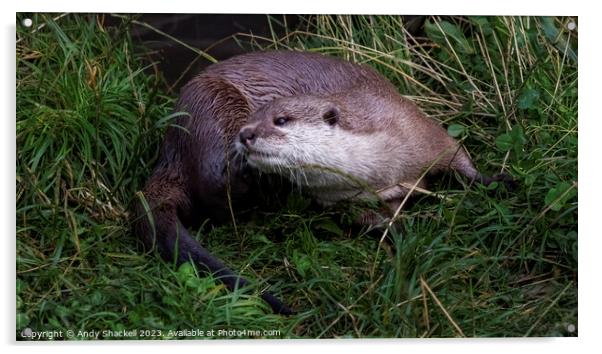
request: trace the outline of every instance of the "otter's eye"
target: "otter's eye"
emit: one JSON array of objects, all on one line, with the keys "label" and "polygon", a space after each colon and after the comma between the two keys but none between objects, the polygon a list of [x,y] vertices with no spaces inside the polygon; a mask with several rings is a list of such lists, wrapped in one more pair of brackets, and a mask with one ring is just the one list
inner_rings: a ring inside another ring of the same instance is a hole
[{"label": "otter's eye", "polygon": [[339,111],[338,109],[333,107],[324,113],[323,116],[324,121],[331,126],[336,124],[339,120]]},{"label": "otter's eye", "polygon": [[282,126],[288,122],[289,118],[285,117],[278,117],[274,119],[274,124],[277,126]]}]

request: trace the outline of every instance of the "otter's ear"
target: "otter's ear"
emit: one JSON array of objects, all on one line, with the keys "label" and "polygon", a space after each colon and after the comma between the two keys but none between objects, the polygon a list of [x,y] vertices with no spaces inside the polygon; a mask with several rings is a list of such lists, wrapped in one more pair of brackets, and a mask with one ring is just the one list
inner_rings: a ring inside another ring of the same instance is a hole
[{"label": "otter's ear", "polygon": [[339,110],[336,106],[332,106],[328,108],[328,109],[322,116],[325,122],[332,126],[333,125],[334,125],[338,122],[340,114]]}]

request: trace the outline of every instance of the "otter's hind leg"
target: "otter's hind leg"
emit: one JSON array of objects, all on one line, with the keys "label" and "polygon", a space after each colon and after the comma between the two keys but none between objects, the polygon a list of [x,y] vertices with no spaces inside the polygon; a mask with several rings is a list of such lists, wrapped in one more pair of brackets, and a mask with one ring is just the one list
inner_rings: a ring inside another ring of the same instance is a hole
[{"label": "otter's hind leg", "polygon": [[382,190],[377,191],[379,199],[381,200],[381,207],[375,210],[371,209],[366,210],[356,219],[356,223],[363,225],[371,225],[377,227],[385,227],[390,221],[401,204],[411,190],[415,183],[417,188],[423,189],[427,186],[423,179],[417,183],[415,181],[407,183],[401,183],[381,189]]}]

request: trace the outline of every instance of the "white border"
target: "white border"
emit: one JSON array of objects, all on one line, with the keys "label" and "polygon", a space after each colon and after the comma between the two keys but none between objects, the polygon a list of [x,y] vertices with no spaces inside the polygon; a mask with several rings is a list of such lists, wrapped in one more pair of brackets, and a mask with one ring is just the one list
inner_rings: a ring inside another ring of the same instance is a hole
[{"label": "white border", "polygon": [[64,12],[140,12],[171,13],[182,12],[205,13],[344,13],[401,14],[526,15],[566,15],[579,16],[579,43],[581,54],[579,61],[579,246],[579,338],[541,339],[488,339],[454,340],[437,339],[421,340],[326,340],[201,342],[197,341],[178,343],[164,341],[159,343],[144,343],[144,352],[166,352],[168,345],[179,352],[228,349],[253,353],[267,353],[287,351],[299,352],[321,348],[327,350],[333,346],[349,353],[363,353],[374,350],[385,351],[402,350],[414,353],[436,352],[441,353],[501,353],[529,351],[566,354],[571,351],[592,349],[597,344],[600,313],[599,300],[600,239],[599,226],[594,223],[601,198],[597,172],[602,147],[594,144],[600,141],[600,115],[596,104],[600,104],[600,37],[600,13],[594,9],[594,2],[505,0],[492,2],[471,0],[455,1],[444,0],[414,1],[378,0],[267,1],[263,0],[241,1],[193,1],[171,0],[150,4],[146,1],[126,0],[105,0],[101,2],[19,0],[17,4],[11,1],[1,14],[3,34],[2,77],[4,82],[0,86],[4,117],[0,120],[3,146],[0,163],[3,181],[0,198],[3,203],[0,215],[5,233],[3,248],[4,254],[2,281],[5,291],[0,292],[5,315],[0,323],[3,346],[10,352],[80,353],[84,350],[94,353],[104,353],[107,348],[128,350],[141,342],[102,342],[92,345],[81,343],[16,343],[14,335],[15,225],[15,59],[14,54],[15,26],[15,12]]},{"label": "white border", "polygon": [[136,0],[125,1],[121,0],[106,0],[94,2],[79,1],[75,0],[63,1],[20,0],[16,6],[18,11],[32,11],[37,12],[54,11],[59,12],[68,9],[73,12],[138,12],[171,13],[178,12],[201,13],[289,13],[293,14],[314,13],[371,14],[409,14],[472,15],[494,14],[507,15],[575,15],[582,6],[575,1],[571,2],[558,0],[538,1],[513,0],[493,1],[459,0],[400,1],[390,0],[313,0],[293,1],[271,0],[234,1],[230,0],[214,1],[194,1],[178,0],[156,1],[150,4],[146,1]]}]

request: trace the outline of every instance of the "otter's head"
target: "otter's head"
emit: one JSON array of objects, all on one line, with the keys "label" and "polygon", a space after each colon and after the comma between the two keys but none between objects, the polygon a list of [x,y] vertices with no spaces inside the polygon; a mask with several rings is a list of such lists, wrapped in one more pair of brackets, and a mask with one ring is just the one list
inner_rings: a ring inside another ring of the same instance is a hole
[{"label": "otter's head", "polygon": [[334,100],[310,95],[301,95],[277,99],[263,106],[251,115],[249,122],[240,130],[236,145],[237,151],[245,156],[249,164],[261,171],[280,174],[298,184],[312,188],[332,187],[341,189],[348,188],[350,181],[368,181],[373,173],[373,161],[378,149],[382,148],[371,132],[355,131],[351,113]]}]

